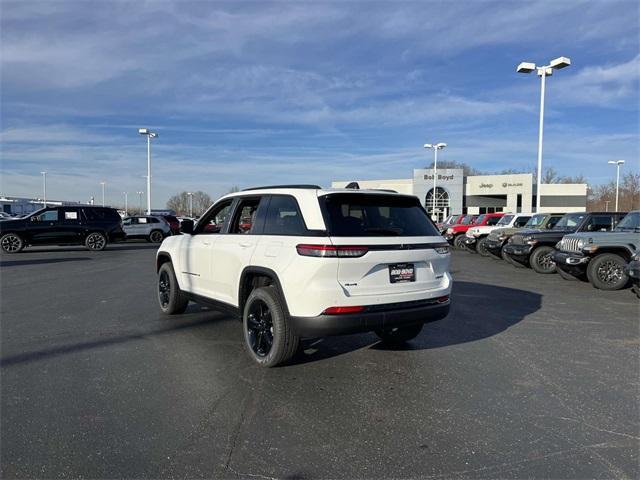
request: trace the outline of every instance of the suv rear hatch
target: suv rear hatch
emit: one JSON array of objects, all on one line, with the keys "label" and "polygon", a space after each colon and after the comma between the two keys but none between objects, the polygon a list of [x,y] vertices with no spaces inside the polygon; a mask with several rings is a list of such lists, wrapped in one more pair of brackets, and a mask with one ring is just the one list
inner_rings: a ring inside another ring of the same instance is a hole
[{"label": "suv rear hatch", "polygon": [[331,243],[339,250],[338,281],[347,296],[380,295],[389,295],[441,288],[449,265],[448,244],[440,235],[416,197],[396,194],[355,193],[334,193],[321,196],[319,200]]}]

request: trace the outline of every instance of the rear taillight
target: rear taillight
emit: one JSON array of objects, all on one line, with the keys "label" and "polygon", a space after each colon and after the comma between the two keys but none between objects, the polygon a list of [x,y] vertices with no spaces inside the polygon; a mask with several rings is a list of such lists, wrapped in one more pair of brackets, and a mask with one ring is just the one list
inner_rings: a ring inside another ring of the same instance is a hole
[{"label": "rear taillight", "polygon": [[345,246],[323,245],[299,244],[296,248],[299,255],[317,257],[361,257],[368,252],[368,247],[364,246]]},{"label": "rear taillight", "polygon": [[330,307],[324,310],[322,313],[327,315],[346,314],[358,313],[364,311],[365,307],[363,306],[333,306],[335,307]]}]

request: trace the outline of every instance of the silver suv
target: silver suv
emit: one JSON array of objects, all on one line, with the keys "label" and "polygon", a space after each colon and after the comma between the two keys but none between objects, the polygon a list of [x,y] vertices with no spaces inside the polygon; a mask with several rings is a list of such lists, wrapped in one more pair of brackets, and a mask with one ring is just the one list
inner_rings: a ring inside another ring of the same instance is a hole
[{"label": "silver suv", "polygon": [[169,223],[163,217],[157,216],[148,216],[132,216],[123,218],[123,228],[126,234],[126,239],[145,239],[150,242],[155,243],[161,243],[165,237],[171,235],[171,231]]}]

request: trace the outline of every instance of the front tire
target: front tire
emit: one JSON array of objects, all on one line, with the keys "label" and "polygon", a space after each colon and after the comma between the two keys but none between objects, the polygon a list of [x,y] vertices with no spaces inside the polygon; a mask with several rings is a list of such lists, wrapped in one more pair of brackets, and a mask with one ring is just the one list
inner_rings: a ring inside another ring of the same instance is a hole
[{"label": "front tire", "polygon": [[593,286],[601,290],[609,290],[607,291],[619,290],[625,287],[629,281],[629,277],[624,271],[627,262],[619,255],[610,253],[606,253],[597,256],[589,262],[587,270],[588,277]]},{"label": "front tire", "polygon": [[153,230],[149,235],[149,239],[148,240],[152,243],[160,243],[163,241],[164,237],[161,231],[157,230]]},{"label": "front tire", "polygon": [[463,242],[464,240],[464,235],[460,234],[461,235],[456,236],[453,243],[455,248],[462,250],[466,249],[466,248]]},{"label": "front tire", "polygon": [[476,249],[479,254],[484,257],[488,257],[492,255],[486,247],[486,243],[488,239],[488,237],[484,237],[480,239],[479,239],[477,243]]},{"label": "front tire", "polygon": [[166,261],[160,268],[158,272],[158,280],[157,289],[158,299],[161,311],[167,315],[181,314],[186,310],[189,301],[179,287],[172,264]]},{"label": "front tire", "polygon": [[376,335],[386,344],[393,345],[400,345],[406,343],[406,342],[415,338],[419,335],[422,330],[424,323],[420,323],[418,324],[405,326],[388,329],[375,330]]},{"label": "front tire", "polygon": [[86,237],[85,241],[85,245],[89,250],[96,251],[101,251],[105,249],[107,244],[107,239],[105,235],[99,232],[92,232]]},{"label": "front tire", "polygon": [[249,356],[259,365],[265,367],[274,367],[287,362],[297,351],[300,338],[293,333],[288,323],[282,301],[278,291],[274,286],[255,288],[249,296],[244,307],[243,320],[244,344]]},{"label": "front tire", "polygon": [[533,270],[541,274],[551,274],[556,272],[556,266],[552,256],[555,249],[552,247],[546,246],[542,246],[535,249],[535,251],[531,254],[529,262]]},{"label": "front tire", "polygon": [[7,233],[0,238],[0,246],[3,252],[10,254],[17,253],[21,251],[25,246],[24,242],[21,237],[17,234],[13,233]]}]

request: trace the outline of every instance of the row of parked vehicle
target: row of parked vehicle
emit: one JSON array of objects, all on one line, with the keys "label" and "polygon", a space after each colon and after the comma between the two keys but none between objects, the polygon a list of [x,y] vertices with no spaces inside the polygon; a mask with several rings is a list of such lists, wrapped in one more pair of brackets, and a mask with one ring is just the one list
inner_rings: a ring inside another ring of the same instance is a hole
[{"label": "row of parked vehicle", "polygon": [[519,268],[529,267],[539,274],[558,274],[567,280],[587,280],[596,288],[603,290],[619,290],[631,283],[636,295],[640,296],[640,211],[618,212],[535,213],[491,213],[479,215],[452,215],[438,226],[442,234],[453,247],[488,257],[500,258]]},{"label": "row of parked vehicle", "polygon": [[109,207],[87,206],[63,206],[43,208],[24,217],[4,219],[0,220],[0,247],[4,253],[17,253],[29,246],[50,245],[85,245],[88,249],[96,251],[104,250],[108,244],[133,239],[145,239],[150,242],[159,244],[168,236],[180,233],[180,222],[176,217],[168,215],[141,215],[121,217],[117,210]]}]

